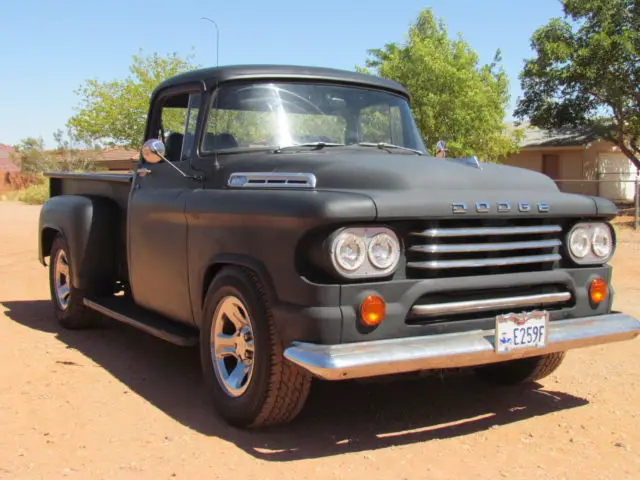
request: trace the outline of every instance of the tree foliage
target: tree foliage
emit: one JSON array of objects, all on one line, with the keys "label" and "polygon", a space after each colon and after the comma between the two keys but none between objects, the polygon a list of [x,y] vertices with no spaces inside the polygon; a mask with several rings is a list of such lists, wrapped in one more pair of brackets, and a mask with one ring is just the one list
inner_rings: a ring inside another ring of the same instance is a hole
[{"label": "tree foliage", "polygon": [[23,173],[42,173],[50,171],[91,171],[96,169],[96,161],[99,155],[95,149],[81,149],[72,141],[66,138],[62,130],[58,130],[53,134],[56,142],[56,148],[52,150],[46,150],[42,138],[29,137],[22,140],[15,146],[16,151],[12,156],[18,166]]},{"label": "tree foliage", "polygon": [[191,64],[192,55],[183,59],[175,53],[163,57],[156,53],[147,56],[135,55],[129,68],[130,74],[126,78],[108,81],[88,79],[76,92],[80,97],[80,104],[75,115],[70,118],[67,125],[75,139],[86,142],[112,146],[117,145],[133,148],[139,147],[142,141],[148,112],[150,95],[155,87],[162,81],[172,76],[194,68]]},{"label": "tree foliage", "polygon": [[504,122],[505,110],[509,102],[508,81],[505,71],[499,67],[501,58],[498,50],[491,64],[480,65],[478,56],[460,36],[454,40],[449,39],[446,27],[442,19],[436,19],[430,9],[424,9],[411,26],[404,44],[390,43],[381,48],[369,50],[365,68],[356,67],[359,71],[370,73],[370,69],[380,76],[394,80],[404,85],[412,97],[411,104],[412,110],[426,147],[432,152],[438,140],[445,140],[451,156],[475,155],[489,161],[494,161],[516,150],[520,134],[519,130],[508,132]]},{"label": "tree foliage", "polygon": [[640,41],[640,0],[561,0],[566,18],[554,18],[534,32],[531,41],[536,57],[526,61],[520,78],[524,96],[519,100],[515,115],[522,119],[529,117],[532,124],[542,128],[587,127],[594,129],[603,138],[617,145],[636,167],[640,168]]}]

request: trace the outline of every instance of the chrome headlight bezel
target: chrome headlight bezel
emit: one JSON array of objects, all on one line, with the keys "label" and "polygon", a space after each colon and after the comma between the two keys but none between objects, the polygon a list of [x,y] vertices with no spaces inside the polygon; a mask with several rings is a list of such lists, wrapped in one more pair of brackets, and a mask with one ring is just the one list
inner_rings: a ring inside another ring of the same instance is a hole
[{"label": "chrome headlight bezel", "polygon": [[[394,273],[397,268],[401,258],[402,244],[393,230],[387,227],[346,227],[333,233],[329,241],[329,254],[333,268],[337,274],[344,278],[350,279],[384,277],[388,276]],[[359,260],[356,268],[344,268],[344,262],[340,262],[340,249],[349,237],[353,241],[353,236],[358,237],[364,246],[364,257],[361,261]],[[376,265],[372,248],[374,240],[383,238],[392,245],[391,262],[386,266],[380,264]]]},{"label": "chrome headlight bezel", "polygon": [[[610,224],[603,222],[581,222],[574,224],[567,234],[565,242],[566,250],[574,263],[581,265],[604,264],[608,262],[613,256],[616,246],[616,240],[615,231]],[[604,237],[609,244],[609,248],[608,252],[598,251],[598,247],[593,245],[597,234]],[[573,241],[577,235],[584,235],[583,243],[586,242],[585,252],[577,252],[572,247]]]},{"label": "chrome headlight bezel", "polygon": [[[334,267],[339,271],[348,273],[356,271],[361,268],[365,261],[367,256],[367,245],[362,237],[350,231],[344,231],[337,235],[332,245],[332,253],[331,257]],[[352,244],[358,249],[357,256],[353,264],[354,265],[349,265],[345,257],[341,255],[343,247],[350,243]]]}]

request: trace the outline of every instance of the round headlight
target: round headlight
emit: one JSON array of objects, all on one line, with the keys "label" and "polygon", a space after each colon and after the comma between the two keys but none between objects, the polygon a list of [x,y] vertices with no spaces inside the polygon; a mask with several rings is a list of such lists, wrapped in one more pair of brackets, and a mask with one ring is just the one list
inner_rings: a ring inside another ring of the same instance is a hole
[{"label": "round headlight", "polygon": [[386,270],[394,267],[398,261],[400,252],[400,246],[398,240],[393,236],[388,233],[378,233],[369,241],[368,250],[368,256],[370,261],[374,267],[380,270]]},{"label": "round headlight", "polygon": [[593,232],[591,243],[592,243],[592,249],[596,256],[603,258],[607,257],[611,254],[613,247],[613,240],[611,232],[608,228],[604,227],[596,227]]},{"label": "round headlight", "polygon": [[577,258],[583,258],[587,255],[589,251],[591,246],[591,242],[589,237],[589,233],[586,228],[579,227],[572,231],[570,235],[569,242],[569,248],[572,254]]},{"label": "round headlight", "polygon": [[366,257],[366,246],[363,238],[352,233],[346,232],[339,234],[334,243],[333,258],[335,263],[338,268],[347,271],[353,271],[361,267]]}]

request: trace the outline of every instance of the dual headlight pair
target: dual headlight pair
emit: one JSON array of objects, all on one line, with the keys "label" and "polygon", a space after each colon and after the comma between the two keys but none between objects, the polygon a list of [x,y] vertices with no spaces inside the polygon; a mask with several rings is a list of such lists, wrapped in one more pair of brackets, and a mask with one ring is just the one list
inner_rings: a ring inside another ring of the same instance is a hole
[{"label": "dual headlight pair", "polygon": [[335,270],[342,276],[346,278],[380,277],[392,274],[398,265],[401,255],[401,245],[396,235],[391,229],[384,227],[361,227],[359,228],[348,228],[338,231],[330,241],[329,250],[331,261]]},{"label": "dual headlight pair", "polygon": [[615,240],[613,230],[608,224],[599,222],[600,223],[579,223],[573,226],[567,237],[567,249],[573,261],[579,264],[600,264],[605,263],[610,260],[614,252]]}]

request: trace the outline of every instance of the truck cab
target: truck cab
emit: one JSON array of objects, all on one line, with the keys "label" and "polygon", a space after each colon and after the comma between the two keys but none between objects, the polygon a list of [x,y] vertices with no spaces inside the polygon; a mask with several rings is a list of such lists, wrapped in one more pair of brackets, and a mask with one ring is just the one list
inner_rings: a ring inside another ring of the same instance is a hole
[{"label": "truck cab", "polygon": [[49,172],[50,196],[40,212],[39,258],[49,269],[52,305],[59,322],[66,328],[88,328],[101,316],[121,321],[172,343],[200,348],[203,378],[215,409],[228,423],[242,427],[260,427],[293,421],[306,401],[312,379],[329,381],[366,378],[468,366],[490,381],[510,384],[534,381],[553,373],[569,349],[634,338],[640,333],[640,321],[613,309],[610,259],[615,252],[614,205],[603,198],[561,193],[551,179],[533,171],[465,158],[437,158],[427,152],[413,118],[406,89],[392,80],[341,70],[286,66],[232,66],[194,70],[163,81],[152,94],[139,162],[131,174]]}]

